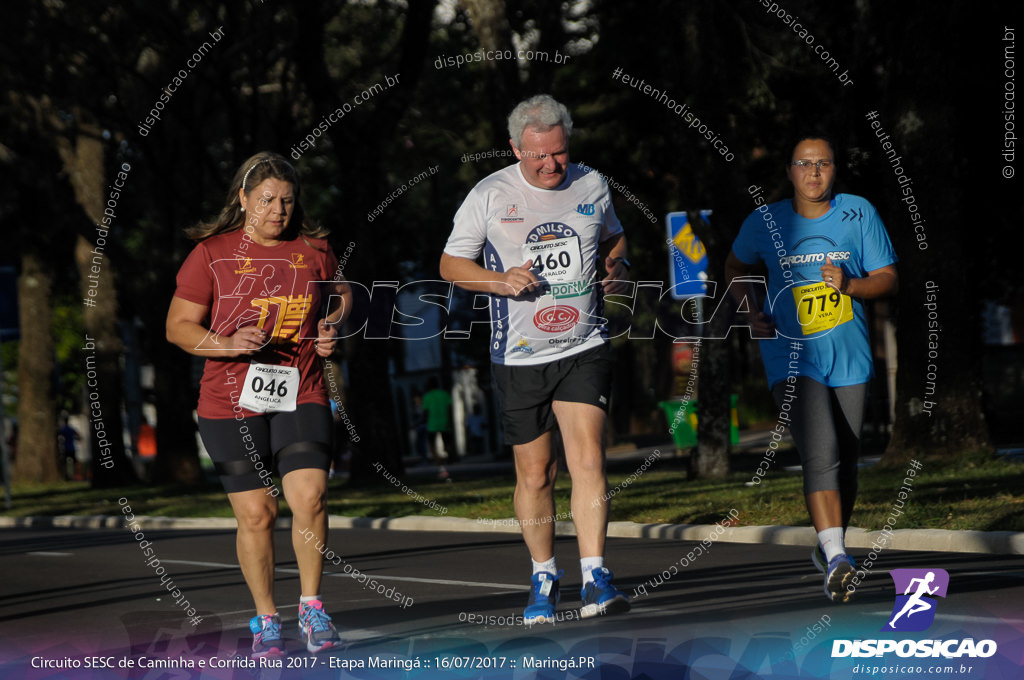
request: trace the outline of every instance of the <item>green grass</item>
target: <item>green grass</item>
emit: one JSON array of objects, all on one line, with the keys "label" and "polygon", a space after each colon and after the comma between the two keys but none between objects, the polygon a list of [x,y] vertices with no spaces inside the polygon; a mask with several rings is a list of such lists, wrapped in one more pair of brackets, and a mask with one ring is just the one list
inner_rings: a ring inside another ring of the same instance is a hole
[{"label": "green grass", "polygon": [[[751,472],[734,473],[724,480],[687,481],[683,459],[664,458],[626,486],[621,486],[633,471],[609,473],[609,489],[618,489],[612,502],[612,521],[697,524],[718,522],[733,508],[740,512],[739,525],[809,525],[798,474],[771,471],[758,486],[745,486],[751,479]],[[895,528],[922,528],[1024,531],[1024,464],[974,456],[951,462],[929,458],[915,478]],[[435,511],[385,482],[359,487],[332,481],[328,505],[331,514],[355,517],[441,516],[440,507],[447,508],[446,516],[479,519],[506,519],[514,516],[512,505],[513,477],[503,476],[458,480],[458,467],[454,467],[455,483],[407,477],[406,484],[427,501],[434,500],[439,508]],[[199,488],[175,486],[143,486],[95,490],[83,482],[14,487],[14,507],[4,516],[53,515],[120,515],[119,498],[125,497],[135,514],[187,517],[231,517],[224,493],[216,483]],[[881,529],[891,511],[906,477],[904,471],[875,468],[861,470],[859,496],[852,525],[869,530]],[[556,485],[556,513],[569,513],[571,482],[563,471]],[[285,503],[281,514],[288,515]]]},{"label": "green grass", "polygon": [[14,485],[12,489],[13,508],[0,514],[4,516],[105,515],[120,515],[122,506],[118,500],[124,498],[135,514],[180,517],[233,517],[222,488],[218,485],[212,484],[199,488],[176,485],[119,487],[107,489],[92,489],[88,482],[67,482],[54,484]]}]

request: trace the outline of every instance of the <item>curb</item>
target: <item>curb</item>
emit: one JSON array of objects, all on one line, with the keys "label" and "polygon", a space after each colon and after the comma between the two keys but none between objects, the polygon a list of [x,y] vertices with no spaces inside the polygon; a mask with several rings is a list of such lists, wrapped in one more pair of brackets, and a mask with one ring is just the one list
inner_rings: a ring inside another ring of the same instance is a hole
[{"label": "curb", "polygon": [[[887,541],[881,543],[882,533],[850,527],[846,534],[846,545],[851,548],[976,553],[1010,555],[1024,555],[1024,532],[922,529],[905,529],[892,531]],[[716,531],[715,541],[748,544],[769,544],[813,547],[818,539],[813,527],[771,526],[726,527],[723,533],[719,525],[646,524],[609,521],[607,537],[702,541]],[[354,518],[330,515],[329,526],[334,529],[373,529],[377,530],[520,534],[520,528],[515,519],[489,520],[419,515],[393,518]],[[125,526],[123,516],[64,516],[47,517],[0,517],[0,528],[79,528],[98,529],[121,528]],[[170,530],[235,529],[237,525],[235,518],[184,518],[136,516],[134,521],[146,530]],[[557,536],[576,536],[573,522],[558,521],[555,526]],[[291,527],[291,518],[282,518],[277,521],[277,528]]]}]

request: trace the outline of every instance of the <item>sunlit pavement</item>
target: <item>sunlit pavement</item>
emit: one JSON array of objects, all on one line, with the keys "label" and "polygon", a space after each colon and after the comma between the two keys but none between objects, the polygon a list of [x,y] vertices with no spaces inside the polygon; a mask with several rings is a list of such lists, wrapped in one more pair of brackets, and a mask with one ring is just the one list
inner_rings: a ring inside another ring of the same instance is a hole
[{"label": "sunlit pavement", "polygon": [[[289,652],[281,666],[245,667],[251,637],[247,625],[252,605],[235,560],[232,530],[145,531],[149,558],[128,530],[50,529],[0,530],[0,678],[9,669],[12,677],[285,677],[491,677],[599,677],[673,677],[714,678],[857,677],[854,665],[880,659],[830,658],[833,639],[900,638],[900,634],[878,632],[890,617],[895,592],[887,570],[898,568],[940,568],[950,572],[949,597],[939,601],[935,622],[927,633],[901,634],[906,637],[995,639],[999,647],[995,657],[977,660],[988,678],[1019,669],[1024,649],[1024,563],[1021,557],[942,552],[885,551],[847,605],[828,603],[806,547],[646,539],[610,539],[606,557],[619,589],[633,597],[630,613],[579,620],[579,560],[573,537],[558,538],[555,555],[565,573],[557,622],[527,628],[517,621],[526,600],[530,560],[518,535],[507,533],[465,533],[355,529],[332,530],[322,595],[343,637],[341,646],[309,658],[296,636],[298,581],[287,530],[278,531],[277,599]],[[93,655],[115,670],[54,670],[55,663],[83,663]],[[195,628],[185,612],[188,606],[202,619]],[[944,666],[944,660],[927,658],[924,663]],[[168,659],[184,668],[159,667]],[[861,562],[866,550],[850,552]],[[178,596],[166,590],[171,579]],[[157,574],[154,556],[165,572]]]}]

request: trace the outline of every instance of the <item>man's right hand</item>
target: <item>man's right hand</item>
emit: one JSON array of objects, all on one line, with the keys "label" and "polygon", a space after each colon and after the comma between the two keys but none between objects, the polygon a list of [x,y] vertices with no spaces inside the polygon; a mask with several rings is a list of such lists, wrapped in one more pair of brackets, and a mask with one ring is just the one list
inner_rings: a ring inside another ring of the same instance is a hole
[{"label": "man's right hand", "polygon": [[540,286],[540,279],[532,272],[533,260],[529,258],[525,263],[517,267],[513,267],[503,273],[502,278],[502,285],[498,286],[504,290],[494,291],[499,294],[514,297],[531,294],[538,290]]}]

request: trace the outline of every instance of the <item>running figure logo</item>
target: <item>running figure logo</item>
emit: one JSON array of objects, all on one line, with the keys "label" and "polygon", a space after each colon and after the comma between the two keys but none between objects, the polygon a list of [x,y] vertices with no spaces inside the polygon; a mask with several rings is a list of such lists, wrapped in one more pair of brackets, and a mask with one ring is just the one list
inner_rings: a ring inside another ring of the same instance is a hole
[{"label": "running figure logo", "polygon": [[949,580],[948,572],[942,569],[896,569],[890,571],[898,594],[896,596],[891,618],[881,631],[896,631],[911,632],[927,630],[934,621],[937,602],[934,597],[946,597]]}]

